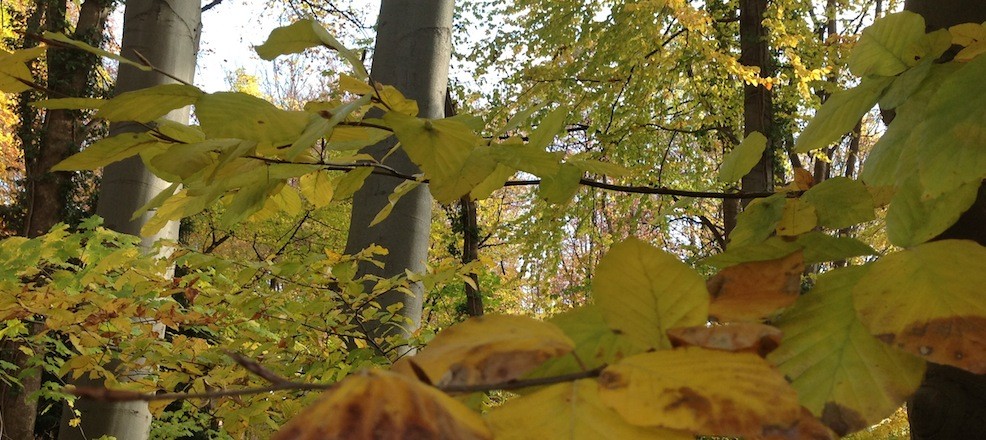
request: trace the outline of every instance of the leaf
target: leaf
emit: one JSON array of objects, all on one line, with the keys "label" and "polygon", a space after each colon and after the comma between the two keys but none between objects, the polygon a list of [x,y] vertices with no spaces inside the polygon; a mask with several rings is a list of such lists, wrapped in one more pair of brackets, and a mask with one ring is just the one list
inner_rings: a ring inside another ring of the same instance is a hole
[{"label": "leaf", "polygon": [[506,182],[516,173],[515,169],[498,164],[492,173],[470,191],[469,197],[475,200],[481,200],[489,197],[495,191],[503,187]]},{"label": "leaf", "polygon": [[869,331],[884,342],[932,362],[949,365],[978,374],[986,374],[986,301],[982,301],[982,289],[986,282],[986,248],[967,240],[944,240],[923,244],[907,250],[885,256],[873,264],[871,269],[856,286],[853,293],[856,308]]},{"label": "leaf", "polygon": [[615,245],[605,254],[596,268],[592,283],[593,298],[608,326],[624,335],[639,348],[670,348],[670,343],[666,335],[666,330],[673,327],[700,325],[706,322],[709,297],[704,281],[699,274],[676,258],[636,238],[630,238]]},{"label": "leaf", "polygon": [[838,237],[829,235],[819,231],[814,231],[802,235],[797,238],[796,243],[803,248],[804,264],[814,264],[824,262],[842,260],[853,257],[878,254],[872,247],[852,237]]},{"label": "leaf", "polygon": [[431,382],[440,386],[450,386],[500,383],[519,378],[550,358],[564,355],[574,350],[574,342],[554,325],[523,316],[505,315],[487,315],[468,319],[441,332],[411,360],[427,374]]},{"label": "leaf", "polygon": [[309,19],[301,19],[290,25],[274,29],[262,45],[255,47],[257,54],[264,60],[272,60],[278,56],[286,54],[299,53],[309,48],[323,45],[338,52],[343,58],[347,60],[354,69],[359,77],[364,78],[368,76],[359,56],[344,46],[316,21]]},{"label": "leaf", "polygon": [[319,171],[302,176],[299,181],[299,188],[303,196],[317,208],[321,208],[328,205],[332,201],[334,189],[333,183],[328,171],[324,170],[317,170]]},{"label": "leaf", "polygon": [[566,106],[561,106],[548,113],[542,120],[539,126],[530,134],[528,144],[530,149],[542,151],[549,146],[556,135],[565,128],[565,120],[571,112]]},{"label": "leaf", "polygon": [[840,229],[875,219],[874,204],[873,199],[865,185],[861,182],[843,177],[836,177],[825,180],[802,195],[801,200],[815,207],[819,226],[835,229]]},{"label": "leaf", "polygon": [[499,163],[514,169],[523,171],[539,176],[553,175],[558,173],[561,161],[564,155],[562,152],[548,152],[541,150],[534,149],[528,145],[504,142],[491,147],[491,156]]},{"label": "leaf", "polygon": [[645,428],[628,424],[616,412],[604,405],[600,399],[597,381],[588,379],[556,384],[524,397],[513,399],[489,412],[487,419],[496,439],[542,439],[591,440],[600,439],[627,440],[640,439],[693,440],[694,434],[657,428]]},{"label": "leaf", "polygon": [[920,15],[907,11],[885,16],[864,30],[849,58],[848,63],[850,71],[858,77],[866,77],[874,75],[885,76],[897,75],[918,62],[923,54],[915,53],[909,59],[905,56],[914,45],[920,42],[925,36],[925,21]]},{"label": "leaf", "polygon": [[412,161],[419,166],[425,174],[440,191],[432,190],[433,195],[440,203],[449,203],[466,194],[492,172],[495,167],[491,160],[485,166],[469,162],[475,149],[483,140],[464,124],[453,120],[428,120],[417,118],[394,112],[389,112],[384,115],[384,121],[392,127],[402,147]]},{"label": "leaf", "polygon": [[825,101],[805,128],[798,137],[795,144],[795,152],[803,153],[828,146],[850,131],[860,120],[878,101],[886,88],[893,82],[893,78],[871,77],[864,77],[856,88],[835,92]]},{"label": "leaf", "polygon": [[756,132],[751,132],[741,143],[726,155],[720,168],[718,179],[720,182],[729,183],[739,180],[749,172],[760,160],[767,145],[767,139],[762,133]]},{"label": "leaf", "polygon": [[111,53],[102,49],[94,47],[86,43],[72,39],[61,33],[43,32],[43,38],[70,45],[89,53],[102,57],[112,59],[124,64],[131,66],[146,72],[151,72],[153,68],[147,65],[133,61],[117,54]]},{"label": "leaf", "polygon": [[162,205],[167,199],[175,194],[179,189],[181,185],[180,182],[175,182],[168,187],[161,191],[149,201],[134,212],[129,221],[133,221],[139,218],[149,210],[156,209]]},{"label": "leaf", "polygon": [[777,225],[776,232],[779,236],[797,236],[810,231],[817,225],[817,217],[814,206],[803,201],[797,198],[787,198],[781,218]]},{"label": "leaf", "polygon": [[564,163],[560,166],[558,173],[552,176],[542,176],[538,189],[538,193],[540,197],[550,204],[567,205],[573,198],[577,194],[583,174],[582,170],[572,164]]},{"label": "leaf", "polygon": [[978,23],[964,23],[949,27],[948,30],[951,36],[951,43],[962,46],[967,46],[977,42],[986,41],[986,26]]},{"label": "leaf", "polygon": [[947,194],[928,200],[923,199],[918,176],[912,176],[896,191],[886,215],[887,235],[891,243],[903,247],[910,247],[929,240],[942,233],[957,221],[962,214],[975,202],[980,185],[978,182],[970,182]]},{"label": "leaf", "polygon": [[934,65],[934,59],[926,59],[913,68],[909,69],[902,74],[889,86],[884,95],[879,102],[880,108],[884,110],[894,109],[901,105],[917,91],[928,76]]},{"label": "leaf", "polygon": [[239,189],[232,198],[224,213],[220,219],[220,225],[224,228],[228,228],[240,222],[249,216],[263,208],[264,204],[270,196],[280,189],[284,181],[274,180],[264,180]]},{"label": "leaf", "polygon": [[401,182],[388,197],[388,202],[378,213],[369,224],[370,227],[375,226],[387,218],[400,199],[405,195],[419,186],[422,182],[410,180],[406,180]]},{"label": "leaf", "polygon": [[668,330],[668,336],[674,348],[695,346],[707,349],[731,352],[752,353],[764,357],[780,345],[782,334],[780,330],[775,327],[759,323],[743,322],[733,322],[711,326],[705,325],[689,327],[672,328]]},{"label": "leaf", "polygon": [[194,86],[182,84],[164,84],[120,94],[101,105],[96,115],[111,122],[130,121],[145,123],[153,121],[169,113],[170,111],[194,104],[204,93]]},{"label": "leaf", "polygon": [[555,316],[548,321],[559,328],[575,342],[575,350],[567,355],[551,359],[532,371],[527,377],[549,377],[572,373],[594,368],[613,363],[624,357],[637,353],[639,349],[625,336],[607,325],[598,306],[586,305]]},{"label": "leaf", "polygon": [[767,239],[775,230],[783,215],[784,208],[786,204],[786,195],[779,193],[766,198],[754,200],[737,217],[737,225],[730,234],[728,248],[737,247],[761,242]]},{"label": "leaf", "polygon": [[82,109],[98,109],[108,100],[93,98],[58,98],[54,99],[45,99],[30,103],[32,107],[49,109],[50,110],[69,109],[73,110]]},{"label": "leaf", "polygon": [[784,429],[797,424],[801,410],[795,392],[778,372],[758,356],[747,353],[731,353],[691,347],[682,349],[658,351],[631,356],[605,369],[599,379],[601,400],[633,425],[668,428],[706,435],[758,437],[764,430],[774,427]]},{"label": "leaf", "polygon": [[978,57],[945,79],[929,101],[926,116],[914,129],[915,133],[908,139],[909,143],[914,143],[917,154],[915,160],[919,168],[924,195],[928,197],[937,197],[970,182],[979,182],[986,177],[986,149],[982,148],[986,140],[986,84],[982,79],[986,74],[986,57]]},{"label": "leaf", "polygon": [[40,47],[18,50],[10,53],[0,48],[0,92],[9,93],[20,93],[30,89],[31,87],[21,81],[33,82],[34,80],[31,70],[26,63],[45,54],[46,47],[40,46]]},{"label": "leaf", "polygon": [[479,146],[471,151],[469,156],[459,171],[448,178],[433,180],[429,183],[429,188],[434,198],[441,203],[453,203],[469,193],[476,187],[480,185],[496,170],[497,164],[490,156],[490,148],[486,146]]},{"label": "leaf", "polygon": [[234,92],[220,92],[201,96],[195,106],[195,112],[202,130],[211,138],[234,138],[255,141],[265,146],[290,145],[301,136],[309,122],[310,114],[306,112],[281,110],[265,100],[244,93]]},{"label": "leaf", "polygon": [[365,95],[354,101],[339,106],[335,108],[330,112],[331,116],[327,119],[323,117],[312,117],[301,136],[290,146],[284,156],[287,160],[293,160],[301,153],[312,146],[319,139],[325,137],[331,137],[331,134],[337,125],[363,106],[370,102],[371,96]]},{"label": "leaf", "polygon": [[292,419],[273,436],[272,440],[325,440],[336,439],[369,440],[381,438],[382,428],[388,438],[492,439],[492,435],[479,415],[473,412],[454,399],[433,388],[395,373],[377,370],[365,370],[348,377],[326,391],[312,404]]},{"label": "leaf", "polygon": [[889,347],[869,334],[853,307],[852,291],[869,268],[857,266],[830,271],[820,276],[813,289],[777,320],[776,324],[784,333],[782,344],[769,358],[791,381],[798,393],[800,402],[827,425],[842,435],[874,425],[897,409],[920,385],[926,365],[920,359]]},{"label": "leaf", "polygon": [[710,315],[717,318],[720,322],[729,321],[758,321],[771,315],[781,308],[788,307],[796,301],[800,293],[801,279],[804,268],[802,252],[798,251],[779,259],[744,263],[724,269],[708,280],[707,286],[712,298],[709,308]]},{"label": "leaf", "polygon": [[566,162],[575,166],[585,172],[611,177],[622,177],[629,174],[630,170],[620,165],[610,162],[606,162],[598,160],[588,159],[581,159],[576,157],[567,158]]},{"label": "leaf", "polygon": [[338,201],[350,198],[358,189],[362,187],[366,179],[373,171],[373,167],[359,167],[346,172],[335,180],[334,185],[335,190],[332,199]]},{"label": "leaf", "polygon": [[752,243],[740,246],[731,246],[724,252],[701,260],[701,263],[711,265],[720,268],[731,266],[745,262],[771,260],[783,257],[802,248],[800,245],[794,241],[775,236],[767,239],[761,242]]},{"label": "leaf", "polygon": [[141,151],[162,145],[158,140],[148,133],[125,133],[119,135],[102,139],[66,159],[52,167],[51,171],[68,171],[90,169],[96,169],[138,154]]}]

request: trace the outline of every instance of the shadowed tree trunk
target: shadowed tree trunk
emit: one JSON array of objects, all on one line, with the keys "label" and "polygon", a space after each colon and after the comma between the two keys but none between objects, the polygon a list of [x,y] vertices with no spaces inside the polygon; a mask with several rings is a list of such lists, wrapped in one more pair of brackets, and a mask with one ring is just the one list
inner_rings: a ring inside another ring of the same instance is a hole
[{"label": "shadowed tree trunk", "polygon": [[[156,67],[190,83],[194,75],[200,30],[200,2],[164,0],[128,0],[126,6],[121,54],[132,59],[137,59],[136,51]],[[130,215],[168,185],[147,170],[137,156],[105,167],[101,184],[97,213],[104,218],[106,226],[118,232],[138,235],[143,224],[152,216],[152,211],[131,222]],[[78,428],[68,427],[68,421],[74,415],[65,410],[59,434],[59,440],[92,439],[108,434],[122,440],[138,440],[148,438],[151,416],[146,402],[100,402],[81,399],[75,403],[83,421]],[[175,81],[159,73],[141,71],[133,67],[122,65],[117,79],[116,94]],[[142,244],[147,247],[159,238],[178,239],[178,222],[171,222],[156,235],[142,238]],[[111,134],[142,130],[142,125],[122,123],[111,126]],[[165,117],[187,124],[189,117],[189,108],[172,111]],[[127,374],[142,374],[137,370]],[[86,386],[100,385],[85,383]]]},{"label": "shadowed tree trunk", "polygon": [[[916,440],[944,440],[977,439],[986,437],[986,375],[976,375],[953,367],[935,364],[930,364],[921,386],[908,403],[908,413],[912,438]],[[968,22],[983,23],[986,19],[986,3],[979,0],[906,0],[905,9],[921,14],[925,18],[928,31]],[[986,184],[980,188],[976,202],[953,226],[935,239],[963,239],[974,240],[986,247]]]},{"label": "shadowed tree trunk", "polygon": [[[25,159],[27,209],[24,226],[25,236],[35,237],[46,233],[53,225],[64,220],[72,185],[70,172],[48,172],[52,166],[76,152],[87,135],[80,112],[68,110],[46,110],[40,131],[26,117],[19,132]],[[5,342],[0,345],[0,360],[20,366],[20,386],[0,383],[0,418],[2,439],[33,439],[38,401],[29,395],[39,390],[41,382],[40,369],[27,366],[28,356],[19,350],[16,344]],[[89,96],[98,58],[82,51],[60,48],[48,48],[46,56],[47,88],[51,91],[49,98],[72,96]],[[74,31],[67,33],[73,38],[87,42],[95,46],[101,46],[107,18],[113,2],[109,0],[88,0],[80,5]],[[65,33],[70,27],[67,21],[67,3],[63,0],[37,0],[34,5],[25,30],[30,34],[38,34],[43,30]],[[24,48],[37,46],[36,40],[29,35],[24,38]],[[31,92],[23,94],[23,100],[33,100],[36,95]]]},{"label": "shadowed tree trunk", "polygon": [[[377,26],[377,37],[371,72],[374,81],[394,86],[409,98],[417,101],[420,111],[418,116],[425,118],[443,118],[451,45],[452,0],[383,0]],[[388,202],[388,197],[400,181],[389,176],[370,175],[361,189],[354,195],[350,229],[345,252],[352,255],[373,243],[388,249],[389,254],[383,257],[384,269],[368,264],[360,265],[360,273],[389,277],[403,273],[407,270],[418,273],[424,272],[428,252],[431,221],[432,199],[424,184],[400,199],[387,219],[371,228],[367,225]],[[413,297],[397,291],[385,293],[377,300],[383,308],[402,303],[401,315],[411,323],[405,328],[384,327],[371,323],[371,336],[412,333],[420,324],[423,294],[421,285],[412,285]],[[402,150],[388,156],[384,163],[402,173],[413,174],[420,172]],[[367,148],[365,152],[381,160],[394,145],[392,140]]]},{"label": "shadowed tree trunk", "polygon": [[[773,137],[772,123],[773,115],[771,91],[760,85],[744,84],[744,136],[758,131],[767,137],[767,147],[756,166],[742,178],[741,191],[760,192],[773,190]],[[740,0],[740,38],[741,54],[740,61],[742,65],[761,67],[760,77],[769,77],[773,75],[766,30],[762,23],[768,0]],[[745,199],[741,202],[744,206],[752,200]]]}]

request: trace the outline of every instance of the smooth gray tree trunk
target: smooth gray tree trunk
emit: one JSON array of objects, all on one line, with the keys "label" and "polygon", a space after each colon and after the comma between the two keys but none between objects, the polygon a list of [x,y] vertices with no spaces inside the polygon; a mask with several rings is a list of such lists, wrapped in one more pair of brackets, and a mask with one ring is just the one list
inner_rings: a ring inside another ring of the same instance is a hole
[{"label": "smooth gray tree trunk", "polygon": [[[383,0],[377,26],[377,36],[371,72],[374,81],[394,86],[410,99],[417,101],[420,111],[418,117],[439,118],[444,117],[444,104],[451,53],[451,29],[454,0]],[[388,202],[388,197],[401,181],[392,177],[371,175],[361,189],[354,195],[350,229],[345,252],[349,254],[358,252],[373,243],[389,249],[389,254],[382,258],[384,268],[380,269],[368,264],[360,266],[360,273],[388,277],[403,273],[405,269],[419,273],[423,272],[428,254],[431,221],[432,199],[424,184],[403,197],[386,220],[372,227],[367,225]],[[378,300],[383,308],[396,304],[403,304],[401,315],[413,323],[403,328],[383,327],[371,324],[371,335],[408,334],[420,325],[423,292],[420,285],[412,286],[414,297],[398,292],[388,292]],[[419,173],[418,169],[401,150],[387,157],[386,164],[406,174]],[[380,160],[395,144],[391,141],[372,146],[364,150]]]},{"label": "smooth gray tree trunk", "polygon": [[[201,23],[200,2],[184,0],[127,0],[121,54],[129,58],[138,59],[135,50],[156,67],[190,83],[194,75]],[[96,212],[105,219],[106,226],[116,231],[139,236],[141,226],[154,214],[150,212],[131,222],[130,215],[168,185],[146,170],[139,158],[135,157],[110,165],[104,169]],[[150,431],[151,416],[146,402],[98,402],[81,399],[76,402],[76,407],[81,413],[82,424],[76,428],[68,427],[68,421],[73,415],[68,411],[64,412],[59,433],[59,440],[94,439],[107,434],[121,440],[135,440],[146,439]],[[175,81],[159,73],[142,71],[128,66],[121,66],[116,85],[116,94]],[[178,239],[178,222],[172,222],[156,235],[142,238],[142,243],[147,247],[159,238]],[[111,134],[141,130],[144,126],[122,123],[111,126]],[[170,112],[167,118],[187,124],[189,118],[189,108]]]}]

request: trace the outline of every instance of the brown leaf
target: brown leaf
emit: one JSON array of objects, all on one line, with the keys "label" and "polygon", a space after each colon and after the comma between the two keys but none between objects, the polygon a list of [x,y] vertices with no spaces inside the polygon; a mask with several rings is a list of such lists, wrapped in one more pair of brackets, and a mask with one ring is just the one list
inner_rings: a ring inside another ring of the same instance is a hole
[{"label": "brown leaf", "polygon": [[923,323],[913,323],[897,335],[891,334],[876,335],[884,342],[932,362],[954,366],[976,374],[986,374],[986,319],[978,316],[953,316],[934,319]]},{"label": "brown leaf", "polygon": [[797,299],[800,293],[800,282],[804,266],[802,251],[798,251],[779,259],[744,263],[726,268],[707,281],[707,286],[712,298],[709,315],[721,321],[758,321],[771,315],[778,310],[792,305]]},{"label": "brown leaf", "polygon": [[411,360],[427,374],[430,381],[440,387],[499,383],[520,378],[547,360],[567,354],[574,349],[574,342],[553,324],[522,316],[500,315],[487,315],[468,319],[441,332]]},{"label": "brown leaf", "polygon": [[762,440],[831,440],[836,438],[836,435],[811,414],[806,408],[802,408],[801,416],[793,426],[786,428],[780,428],[773,426],[765,428]]},{"label": "brown leaf", "polygon": [[275,434],[272,440],[326,440],[345,439],[349,440],[450,439],[491,439],[492,435],[479,415],[471,411],[455,400],[435,389],[395,373],[381,370],[366,370],[350,376],[323,393],[318,400],[292,419]]},{"label": "brown leaf", "polygon": [[811,172],[803,168],[798,167],[794,169],[794,174],[795,176],[794,183],[797,188],[803,191],[807,191],[809,189],[814,185],[814,178]]},{"label": "brown leaf", "polygon": [[748,352],[764,357],[780,345],[782,334],[780,330],[775,327],[759,323],[737,322],[711,326],[701,326],[668,329],[668,336],[673,346],[678,347],[697,346],[710,349],[734,352]]}]

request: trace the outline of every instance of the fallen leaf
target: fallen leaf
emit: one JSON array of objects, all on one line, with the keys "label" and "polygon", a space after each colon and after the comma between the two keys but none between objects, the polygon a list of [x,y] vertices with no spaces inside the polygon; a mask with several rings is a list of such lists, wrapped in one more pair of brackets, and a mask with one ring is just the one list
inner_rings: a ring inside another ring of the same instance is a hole
[{"label": "fallen leaf", "polygon": [[481,418],[457,401],[435,389],[395,373],[381,370],[365,370],[348,377],[323,393],[318,400],[292,419],[274,435],[273,440],[324,440],[345,439],[349,440],[414,439],[492,439],[492,435]]},{"label": "fallen leaf", "polygon": [[725,268],[706,282],[712,299],[709,309],[710,315],[722,322],[729,321],[758,321],[771,315],[779,309],[792,305],[797,299],[800,293],[800,281],[804,267],[802,251],[798,250],[780,259],[749,262]]}]

